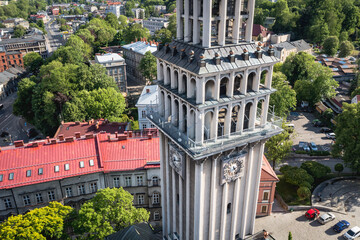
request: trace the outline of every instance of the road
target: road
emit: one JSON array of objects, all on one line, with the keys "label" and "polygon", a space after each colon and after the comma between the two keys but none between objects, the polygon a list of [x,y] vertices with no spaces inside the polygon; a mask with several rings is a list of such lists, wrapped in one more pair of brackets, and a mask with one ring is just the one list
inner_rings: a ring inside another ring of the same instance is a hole
[{"label": "road", "polygon": [[62,37],[62,34],[59,29],[59,25],[58,25],[56,20],[53,16],[49,22],[45,24],[45,28],[47,32],[46,38],[47,38],[49,53],[51,53],[61,46],[64,45],[65,42]]},{"label": "road", "polygon": [[[19,117],[15,116],[12,112],[13,112],[13,106],[12,106],[17,96],[17,93],[13,93],[6,98],[0,101],[4,106],[2,110],[0,110],[0,134],[4,131],[8,132],[11,136],[11,140],[14,141],[22,139],[24,142],[28,142],[28,137],[26,133],[26,129],[28,129],[32,127],[28,124],[24,125],[25,121]],[[10,136],[2,138],[0,136],[0,146],[8,146],[10,142]]]}]

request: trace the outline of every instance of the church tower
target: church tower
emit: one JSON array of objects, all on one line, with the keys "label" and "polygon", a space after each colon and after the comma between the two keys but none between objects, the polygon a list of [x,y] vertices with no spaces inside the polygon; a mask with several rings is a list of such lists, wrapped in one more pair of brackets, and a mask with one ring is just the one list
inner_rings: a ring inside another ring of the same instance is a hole
[{"label": "church tower", "polygon": [[254,227],[264,146],[267,139],[281,132],[281,120],[268,113],[270,94],[276,90],[271,88],[273,66],[278,61],[272,48],[266,51],[252,41],[252,34],[255,0],[177,0],[177,39],[166,45],[160,44],[154,54],[157,59],[157,82],[159,86],[159,106],[148,110],[148,118],[160,131],[162,209],[163,239],[200,240],[225,240],[242,239],[248,234],[253,233]]}]

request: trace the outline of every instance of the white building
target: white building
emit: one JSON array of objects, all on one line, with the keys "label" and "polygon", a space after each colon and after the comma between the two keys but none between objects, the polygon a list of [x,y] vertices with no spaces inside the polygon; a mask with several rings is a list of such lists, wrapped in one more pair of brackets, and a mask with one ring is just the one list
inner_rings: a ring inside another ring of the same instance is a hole
[{"label": "white building", "polygon": [[156,33],[154,32],[163,28],[167,28],[169,24],[169,20],[165,18],[149,17],[151,18],[143,20],[143,27],[148,29],[152,35],[153,34]]},{"label": "white building", "polygon": [[[268,114],[270,95],[276,90],[271,88],[273,67],[278,61],[272,49],[265,51],[252,42],[252,32],[255,4],[255,0],[247,0],[247,6],[243,6],[243,1],[219,1],[201,0],[195,4],[190,1],[177,0],[177,40],[164,46],[159,45],[157,52],[153,53],[157,58],[159,94],[159,105],[148,114],[148,118],[160,131],[160,154],[162,182],[163,215],[163,239],[244,239],[246,235],[254,233],[256,210],[259,191],[260,175],[265,143],[267,139],[281,132],[281,120]],[[247,16],[244,40],[240,39],[241,27]],[[263,75],[265,82],[260,83]]]},{"label": "white building", "polygon": [[139,8],[135,8],[131,9],[134,14],[134,17],[138,19],[141,18],[143,18],[145,15],[145,9]]},{"label": "white building", "polygon": [[120,15],[124,15],[125,7],[122,5],[108,5],[106,8],[105,12],[106,14],[111,13],[113,13],[118,19]]},{"label": "white building", "polygon": [[138,116],[139,128],[141,129],[152,128],[156,127],[145,117],[149,114],[149,109],[151,109],[157,107],[158,103],[158,86],[156,85],[147,85],[149,86],[145,86],[135,106],[138,108]]},{"label": "white building", "polygon": [[166,12],[166,6],[164,5],[154,5],[154,11],[160,14],[165,14]]},{"label": "white building", "polygon": [[101,64],[102,65],[106,68],[107,74],[113,78],[117,84],[121,92],[126,93],[127,91],[126,70],[126,66],[125,59],[120,56],[119,54],[115,53],[107,53],[105,54],[97,54],[95,57],[95,63]]}]

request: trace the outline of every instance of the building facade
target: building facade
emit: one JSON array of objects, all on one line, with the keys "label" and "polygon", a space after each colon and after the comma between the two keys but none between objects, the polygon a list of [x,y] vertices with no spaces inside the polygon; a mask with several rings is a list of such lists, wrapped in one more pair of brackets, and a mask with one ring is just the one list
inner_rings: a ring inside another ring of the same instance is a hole
[{"label": "building facade", "polygon": [[166,6],[164,5],[154,5],[154,12],[157,12],[159,15],[167,13],[166,12]]},{"label": "building facade", "polygon": [[125,57],[126,67],[127,79],[135,82],[139,84],[144,84],[146,83],[146,79],[144,78],[139,70],[140,61],[144,56],[147,51],[150,51],[151,53],[155,52],[157,48],[157,44],[150,42],[149,42],[142,40],[143,41],[138,41],[133,43],[122,46],[124,59]]},{"label": "building facade", "polygon": [[155,128],[154,124],[152,124],[147,118],[148,113],[149,115],[149,109],[157,107],[158,103],[158,86],[156,85],[148,85],[143,88],[143,89],[141,94],[135,106],[138,108],[138,115],[139,129],[154,128]]},{"label": "building facade", "polygon": [[59,134],[58,139],[50,139],[33,143],[25,144],[21,141],[16,141],[15,146],[2,148],[0,152],[0,219],[3,220],[12,215],[22,214],[32,209],[45,206],[52,201],[58,201],[78,209],[86,200],[91,199],[98,190],[105,188],[122,187],[134,196],[134,206],[145,208],[150,211],[150,222],[155,226],[159,226],[161,222],[161,179],[159,175],[159,151],[154,151],[151,155],[145,152],[160,143],[156,131],[140,131],[138,132],[126,132],[126,134],[110,134],[102,133],[95,135],[89,133],[85,136],[65,137]]},{"label": "building facade", "polygon": [[12,67],[18,66],[24,68],[23,58],[21,52],[6,52],[4,48],[0,46],[0,72],[2,72]]},{"label": "building facade", "polygon": [[[159,45],[157,52],[153,53],[157,58],[159,94],[159,107],[151,109],[148,118],[160,131],[160,152],[163,206],[162,210],[164,239],[243,239],[247,235],[253,233],[256,213],[264,146],[267,139],[281,132],[281,120],[268,113],[270,94],[275,91],[271,86],[273,67],[278,61],[272,49],[265,51],[252,42],[252,30],[255,4],[255,0],[243,1],[220,1],[200,0],[196,2],[177,0],[177,40],[165,45]],[[243,38],[241,34],[242,22],[247,18]],[[261,84],[260,77],[264,76],[265,82]]]},{"label": "building facade", "polygon": [[143,20],[143,27],[148,29],[150,32],[150,34],[153,34],[156,33],[154,32],[163,28],[167,28],[169,24],[169,20],[165,18],[161,18],[151,17],[149,19]]},{"label": "building facade", "polygon": [[125,59],[120,56],[119,54],[115,53],[108,53],[104,54],[97,54],[95,57],[95,63],[99,64],[105,67],[107,72],[108,76],[112,77],[117,84],[121,92],[125,94],[127,93],[126,66]]},{"label": "building facade", "polygon": [[125,6],[121,4],[114,5],[116,4],[112,4],[107,6],[105,12],[106,14],[111,13],[113,13],[118,19],[120,15],[125,15]]},{"label": "building facade", "polygon": [[143,19],[145,16],[145,9],[139,8],[134,8],[132,9],[131,9],[134,14],[134,17],[138,19]]},{"label": "building facade", "polygon": [[7,52],[20,52],[24,55],[25,55],[29,52],[37,52],[44,58],[46,58],[48,54],[45,37],[42,35],[32,35],[34,36],[29,36],[25,38],[18,38],[4,39],[0,42],[0,46],[3,46]]}]

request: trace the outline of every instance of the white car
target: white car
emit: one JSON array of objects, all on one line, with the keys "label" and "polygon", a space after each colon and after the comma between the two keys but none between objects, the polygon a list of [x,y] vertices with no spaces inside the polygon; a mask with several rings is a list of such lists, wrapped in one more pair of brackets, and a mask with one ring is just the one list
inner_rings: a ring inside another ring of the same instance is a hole
[{"label": "white car", "polygon": [[335,216],[331,213],[326,213],[322,215],[318,218],[318,222],[322,224],[324,224],[335,219]]},{"label": "white car", "polygon": [[345,239],[351,239],[351,240],[356,238],[360,236],[360,227],[356,226],[346,232],[343,236]]},{"label": "white car", "polygon": [[327,133],[326,136],[328,139],[335,139],[336,137],[335,133]]}]

